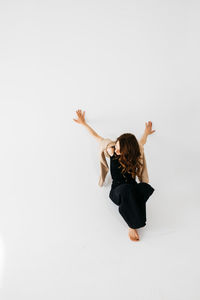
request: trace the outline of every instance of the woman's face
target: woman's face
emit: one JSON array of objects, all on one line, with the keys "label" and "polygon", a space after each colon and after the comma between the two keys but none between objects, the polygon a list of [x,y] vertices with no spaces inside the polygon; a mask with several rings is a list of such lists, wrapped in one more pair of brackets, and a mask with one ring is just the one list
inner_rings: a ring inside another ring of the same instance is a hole
[{"label": "woman's face", "polygon": [[120,145],[118,140],[117,143],[115,145],[115,153],[118,155],[120,155]]}]

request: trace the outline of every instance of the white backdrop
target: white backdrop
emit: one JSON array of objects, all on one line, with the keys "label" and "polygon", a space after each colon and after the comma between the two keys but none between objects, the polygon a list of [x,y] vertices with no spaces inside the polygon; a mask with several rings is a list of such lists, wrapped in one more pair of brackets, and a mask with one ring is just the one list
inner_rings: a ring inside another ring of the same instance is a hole
[{"label": "white backdrop", "polygon": [[[200,248],[199,235],[200,231],[199,208],[199,132],[200,94],[199,81],[200,57],[200,1],[154,1],[117,1],[109,0],[93,1],[1,0],[0,7],[0,161],[0,295],[2,300],[44,299],[97,300],[107,299],[168,300],[198,300],[200,296],[198,281],[200,273],[199,254]],[[139,231],[141,242],[133,242],[129,239],[127,225],[108,196],[111,182],[110,172],[103,187],[98,186],[100,172],[99,163],[98,144],[85,128],[73,121],[77,109],[85,110],[87,123],[101,136],[115,138],[126,132],[130,132],[141,138],[147,121],[151,120],[156,131],[153,135],[149,136],[145,149],[150,181],[155,190],[147,203],[147,225]]]}]

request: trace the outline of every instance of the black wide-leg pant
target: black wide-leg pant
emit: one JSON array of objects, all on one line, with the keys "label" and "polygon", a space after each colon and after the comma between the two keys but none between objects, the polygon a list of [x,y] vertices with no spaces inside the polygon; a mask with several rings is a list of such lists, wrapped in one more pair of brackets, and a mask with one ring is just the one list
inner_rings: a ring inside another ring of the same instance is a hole
[{"label": "black wide-leg pant", "polygon": [[143,182],[134,184],[130,183],[123,183],[111,189],[109,194],[109,198],[119,207],[118,209],[120,214],[123,218],[130,228],[134,228],[134,229],[146,226],[146,201],[151,195],[154,191],[154,188],[150,185]]}]

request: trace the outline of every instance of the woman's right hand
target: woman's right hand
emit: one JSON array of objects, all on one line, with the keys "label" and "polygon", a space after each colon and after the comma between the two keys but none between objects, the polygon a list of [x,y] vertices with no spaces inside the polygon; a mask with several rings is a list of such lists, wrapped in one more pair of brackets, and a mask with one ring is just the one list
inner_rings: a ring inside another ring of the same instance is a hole
[{"label": "woman's right hand", "polygon": [[152,122],[150,121],[147,123],[146,121],[145,126],[145,131],[147,134],[148,135],[149,135],[155,132],[157,130],[152,130]]},{"label": "woman's right hand", "polygon": [[78,117],[79,118],[75,119],[73,118],[74,121],[78,123],[83,125],[86,124],[85,117],[85,111],[82,112],[80,109],[76,111],[76,113]]}]

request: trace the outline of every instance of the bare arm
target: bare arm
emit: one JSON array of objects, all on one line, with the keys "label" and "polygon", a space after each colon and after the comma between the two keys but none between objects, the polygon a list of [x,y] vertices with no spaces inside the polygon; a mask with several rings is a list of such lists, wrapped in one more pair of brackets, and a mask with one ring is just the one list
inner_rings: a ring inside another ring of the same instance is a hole
[{"label": "bare arm", "polygon": [[92,136],[94,136],[97,140],[98,141],[99,141],[104,138],[100,136],[86,123],[82,125],[85,127],[86,127],[86,128]]},{"label": "bare arm", "polygon": [[140,143],[143,145],[146,143],[148,135],[145,131],[144,133],[140,140]]},{"label": "bare arm", "polygon": [[104,138],[99,135],[86,123],[85,118],[85,111],[82,112],[81,110],[77,110],[76,113],[78,117],[77,119],[72,119],[76,122],[84,126],[94,138],[98,141],[102,140]]},{"label": "bare arm", "polygon": [[157,130],[152,130],[152,122],[150,121],[147,123],[145,123],[145,130],[142,137],[141,136],[140,143],[143,145],[146,143],[148,135],[149,135],[155,132]]}]

